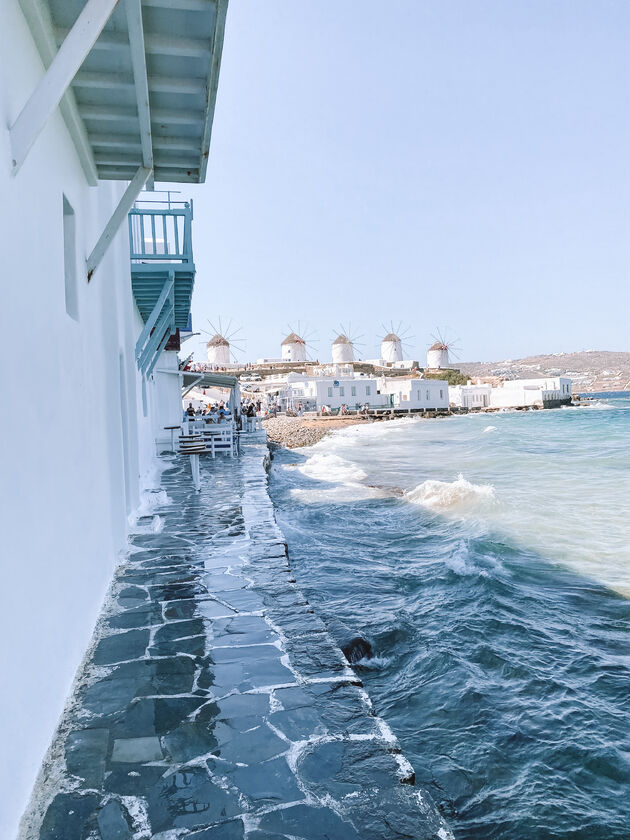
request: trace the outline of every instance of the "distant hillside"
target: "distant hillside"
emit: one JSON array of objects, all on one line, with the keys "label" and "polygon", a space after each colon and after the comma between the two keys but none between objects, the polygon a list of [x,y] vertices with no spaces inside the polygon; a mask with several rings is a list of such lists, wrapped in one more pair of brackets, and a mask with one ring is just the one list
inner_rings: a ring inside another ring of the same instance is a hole
[{"label": "distant hillside", "polygon": [[526,378],[565,375],[573,379],[573,392],[589,392],[630,390],[630,352],[591,351],[532,356],[521,359],[485,363],[481,362],[461,363],[457,365],[462,372],[472,377],[499,377],[505,379]]}]

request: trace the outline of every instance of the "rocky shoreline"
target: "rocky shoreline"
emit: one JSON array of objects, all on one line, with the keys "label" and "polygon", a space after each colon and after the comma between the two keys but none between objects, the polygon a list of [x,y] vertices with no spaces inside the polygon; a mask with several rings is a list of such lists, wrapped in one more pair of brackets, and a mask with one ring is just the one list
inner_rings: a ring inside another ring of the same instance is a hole
[{"label": "rocky shoreline", "polygon": [[292,449],[313,445],[337,429],[352,425],[360,425],[373,422],[382,422],[367,418],[354,415],[347,417],[316,418],[310,417],[291,417],[281,416],[265,419],[263,423],[270,444]]}]

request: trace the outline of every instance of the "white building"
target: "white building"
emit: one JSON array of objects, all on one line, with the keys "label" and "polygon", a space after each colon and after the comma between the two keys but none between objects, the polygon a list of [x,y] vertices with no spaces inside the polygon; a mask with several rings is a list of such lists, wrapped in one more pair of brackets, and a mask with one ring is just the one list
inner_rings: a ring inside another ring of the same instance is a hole
[{"label": "white building", "polygon": [[[1,769],[0,838],[14,838],[43,758],[53,736],[76,671],[88,645],[116,564],[127,545],[129,519],[138,505],[144,477],[150,469],[162,426],[181,421],[181,390],[176,351],[163,348],[187,323],[195,266],[188,260],[190,206],[177,215],[180,255],[164,273],[164,241],[150,235],[141,211],[132,218],[135,260],[132,280],[127,215],[144,184],[156,181],[204,182],[223,33],[223,4],[173,4],[167,16],[145,13],[129,27],[126,11],[135,6],[108,0],[99,3],[2,0],[0,7],[0,177],[4,284],[3,317],[1,518],[4,604],[1,612],[3,708],[0,730],[4,759]],[[181,53],[175,62],[168,44],[187,40],[192,30],[205,49],[194,57]],[[152,118],[151,108],[168,115],[168,123]],[[183,88],[199,90],[198,96],[182,95]]]},{"label": "white building", "polygon": [[391,332],[383,338],[381,345],[381,358],[387,363],[393,363],[403,361],[402,341],[395,333]]},{"label": "white building", "polygon": [[[357,409],[366,404],[373,409],[390,407],[389,395],[380,393],[379,380],[375,377],[361,375],[341,377],[329,376],[308,377],[297,374],[288,374],[283,385],[278,384],[280,407],[295,408],[300,402],[307,411],[319,411],[325,406],[333,410],[339,409],[344,403],[352,410]],[[266,390],[273,386],[271,377],[265,381]]]},{"label": "white building", "polygon": [[448,385],[445,381],[400,377],[378,377],[359,374],[340,376],[321,376],[311,377],[288,373],[283,384],[271,377],[265,380],[265,391],[278,391],[280,408],[295,409],[300,402],[306,411],[319,411],[325,406],[335,411],[345,404],[349,410],[356,410],[367,404],[370,409],[391,409],[403,411],[419,411],[448,409]]},{"label": "white building", "polygon": [[466,385],[449,386],[449,400],[452,405],[464,408],[471,409],[486,408],[490,406],[491,400],[492,385],[488,383],[475,384],[469,381]]},{"label": "white building", "polygon": [[447,381],[429,379],[398,377],[384,377],[379,380],[379,387],[382,393],[389,395],[392,408],[396,410],[420,411],[449,409],[449,390]]},{"label": "white building", "polygon": [[520,408],[532,406],[543,408],[551,408],[571,404],[572,380],[566,377],[550,377],[542,379],[528,379],[506,380],[498,387],[492,388],[490,405],[494,408]]},{"label": "white building", "polygon": [[306,344],[303,338],[293,331],[284,340],[281,345],[281,351],[282,361],[293,362],[306,362]]},{"label": "white building", "polygon": [[427,369],[431,370],[448,369],[450,365],[448,346],[442,342],[437,341],[427,350]]},{"label": "white building", "polygon": [[215,334],[206,344],[208,363],[218,366],[229,366],[231,362],[230,355],[230,346],[228,340],[223,336],[219,334]]},{"label": "white building", "polygon": [[352,341],[343,333],[338,335],[332,344],[332,360],[333,364],[342,364],[354,362],[354,350]]}]

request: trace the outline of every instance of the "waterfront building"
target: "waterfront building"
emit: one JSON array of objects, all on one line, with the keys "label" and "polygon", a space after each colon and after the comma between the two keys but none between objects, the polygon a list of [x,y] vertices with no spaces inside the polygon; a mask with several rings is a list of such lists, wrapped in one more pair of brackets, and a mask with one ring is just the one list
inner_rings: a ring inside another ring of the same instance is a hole
[{"label": "waterfront building", "polygon": [[449,400],[452,405],[459,407],[470,409],[475,409],[490,407],[491,399],[492,385],[489,383],[481,383],[475,384],[469,381],[466,385],[449,386]]},{"label": "waterfront building", "polygon": [[566,377],[546,377],[548,378],[506,380],[500,385],[491,389],[490,406],[494,408],[523,408],[533,406],[541,408],[553,408],[571,404],[572,380]]},{"label": "waterfront building", "polygon": [[448,382],[407,377],[385,377],[346,372],[343,376],[337,373],[314,376],[305,376],[295,373],[280,377],[266,377],[263,390],[269,393],[277,392],[277,401],[281,408],[294,409],[300,402],[306,411],[320,411],[325,407],[335,411],[346,405],[349,410],[356,410],[366,405],[373,410],[393,409],[397,411],[424,411],[448,409]]},{"label": "waterfront building", "polygon": [[381,393],[389,395],[391,407],[396,410],[419,411],[446,410],[449,406],[449,390],[447,381],[430,379],[399,377],[383,377],[378,380]]},{"label": "waterfront building", "polygon": [[[134,518],[164,425],[181,421],[181,376],[177,362],[178,333],[188,329],[194,269],[190,236],[192,205],[133,205],[143,187],[156,181],[200,184],[205,178],[227,3],[222,0],[183,4],[102,2],[30,0],[4,0],[0,5],[0,30],[3,34],[0,68],[0,105],[5,126],[0,144],[4,264],[6,294],[3,305],[5,360],[15,356],[31,336],[34,361],[25,379],[23,363],[3,371],[2,476],[3,590],[9,595],[1,616],[4,644],[3,683],[6,690],[0,734],[4,750],[1,786],[5,792],[0,815],[0,837],[13,837],[92,632],[120,553],[126,551],[129,523]],[[38,356],[36,346],[53,348]]]},{"label": "waterfront building", "polygon": [[[333,375],[319,376],[304,376],[296,373],[287,375],[283,386],[278,389],[278,403],[282,409],[286,408],[293,409],[300,402],[305,411],[320,411],[325,407],[335,411],[345,404],[353,411],[367,404],[370,409],[384,409],[390,406],[389,395],[380,392],[379,378],[359,374],[337,377]],[[271,384],[271,376],[266,382],[268,388]]]}]

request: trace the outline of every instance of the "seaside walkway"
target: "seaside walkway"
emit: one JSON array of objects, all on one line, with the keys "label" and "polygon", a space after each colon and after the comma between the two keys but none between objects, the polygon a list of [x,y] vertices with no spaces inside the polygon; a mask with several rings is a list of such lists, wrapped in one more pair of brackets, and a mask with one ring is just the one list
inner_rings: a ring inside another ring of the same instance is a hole
[{"label": "seaside walkway", "polygon": [[292,579],[283,536],[277,526],[267,488],[265,432],[250,435],[239,459],[202,459],[202,492],[192,490],[187,458],[172,459],[161,482],[170,500],[156,511],[165,522],[162,532],[136,534],[128,561],[120,567],[75,693],[45,766],[21,835],[29,840],[180,840],[385,840],[407,838],[447,840],[452,836],[428,796],[413,786],[413,772],[386,723],[375,716],[367,694]]}]

